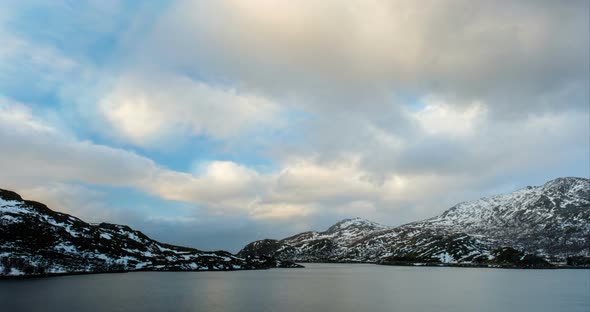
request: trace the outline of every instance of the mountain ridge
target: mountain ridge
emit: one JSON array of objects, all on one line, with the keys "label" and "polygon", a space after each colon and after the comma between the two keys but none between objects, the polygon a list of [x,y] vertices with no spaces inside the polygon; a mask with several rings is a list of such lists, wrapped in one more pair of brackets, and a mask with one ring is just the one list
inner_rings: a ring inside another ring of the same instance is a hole
[{"label": "mountain ridge", "polygon": [[42,276],[59,274],[116,272],[145,270],[156,271],[188,271],[266,269],[276,267],[301,267],[293,263],[279,260],[269,257],[253,257],[241,258],[225,251],[203,251],[198,249],[171,245],[153,240],[141,232],[124,225],[105,223],[92,224],[70,215],[51,210],[45,205],[36,201],[24,200],[18,193],[0,189],[0,277],[15,276]]},{"label": "mountain ridge", "polygon": [[435,217],[398,226],[356,231],[351,235],[354,239],[333,238],[314,231],[302,233],[280,240],[262,240],[247,245],[237,254],[242,256],[262,254],[295,261],[344,262],[376,262],[463,264],[497,264],[494,259],[503,258],[503,253],[521,253],[521,257],[537,261],[539,257],[554,263],[562,263],[577,257],[585,258],[590,256],[590,182],[587,178],[568,177],[551,180],[540,186],[528,186],[512,192],[459,203]]}]

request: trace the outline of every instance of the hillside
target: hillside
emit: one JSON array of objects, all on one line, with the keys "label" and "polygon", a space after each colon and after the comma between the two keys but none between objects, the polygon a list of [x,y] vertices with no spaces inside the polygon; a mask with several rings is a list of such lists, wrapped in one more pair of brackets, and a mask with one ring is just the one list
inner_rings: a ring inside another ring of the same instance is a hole
[{"label": "hillside", "polygon": [[0,189],[0,276],[48,275],[53,274],[110,272],[143,270],[166,271],[234,270],[261,269],[276,267],[298,267],[293,263],[282,261],[269,257],[252,257],[247,259],[241,258],[224,251],[204,251],[161,243],[151,239],[142,233],[127,226],[105,223],[91,224],[69,215],[53,211],[41,203],[24,200],[16,193]]},{"label": "hillside", "polygon": [[279,240],[262,240],[247,245],[238,255],[257,255],[274,256],[280,259],[298,261],[314,261],[404,263],[483,264],[517,264],[520,260],[507,263],[497,260],[505,257],[504,253],[518,254],[520,259],[541,259],[557,263],[590,257],[590,181],[583,178],[559,178],[535,187],[529,186],[511,193],[457,204],[438,216],[425,220],[394,227],[388,227],[358,218],[340,221],[325,232],[307,232]]}]

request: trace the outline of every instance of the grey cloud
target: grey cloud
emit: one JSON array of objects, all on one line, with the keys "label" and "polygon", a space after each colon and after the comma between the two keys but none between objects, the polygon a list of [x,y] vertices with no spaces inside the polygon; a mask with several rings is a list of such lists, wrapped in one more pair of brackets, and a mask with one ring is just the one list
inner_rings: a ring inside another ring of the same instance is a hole
[{"label": "grey cloud", "polygon": [[[231,1],[210,2],[184,1],[171,9],[156,28],[154,35],[145,44],[168,63],[236,81],[243,87],[263,90],[269,94],[280,95],[299,93],[316,100],[311,108],[326,107],[330,110],[352,109],[382,104],[374,99],[381,97],[383,93],[408,92],[418,96],[433,93],[461,99],[488,99],[492,108],[503,114],[524,113],[550,108],[557,104],[537,105],[542,95],[566,92],[578,83],[576,94],[586,101],[589,93],[578,85],[588,86],[588,1],[565,2],[557,6],[545,2],[527,1],[474,2],[470,1],[437,1],[351,2],[344,4],[338,1],[302,2],[280,5],[262,1],[247,2]],[[567,105],[579,107],[585,103],[577,101]]]}]

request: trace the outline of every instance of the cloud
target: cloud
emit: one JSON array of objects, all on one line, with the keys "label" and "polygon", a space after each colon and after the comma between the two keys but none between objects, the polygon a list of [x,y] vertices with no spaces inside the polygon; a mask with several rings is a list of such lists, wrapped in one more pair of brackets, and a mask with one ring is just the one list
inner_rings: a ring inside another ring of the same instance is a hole
[{"label": "cloud", "polygon": [[38,183],[35,185],[27,185],[19,187],[19,194],[26,195],[24,199],[40,201],[52,209],[67,213],[80,218],[88,222],[105,222],[121,218],[121,214],[114,207],[110,207],[105,204],[105,198],[108,194],[81,185],[65,183],[57,183],[52,182],[48,183]]},{"label": "cloud", "polygon": [[230,139],[246,135],[257,129],[278,127],[281,123],[280,106],[271,100],[252,94],[244,94],[232,88],[215,86],[180,75],[156,73],[147,74],[150,78],[141,78],[136,74],[120,76],[110,91],[99,102],[99,110],[118,135],[138,145],[155,145],[163,139],[169,139],[174,136],[196,136],[203,135],[219,140]]},{"label": "cloud", "polygon": [[313,206],[307,205],[289,204],[281,203],[276,204],[256,204],[254,209],[251,210],[250,215],[252,217],[255,219],[266,219],[281,220],[285,220],[303,217],[310,215],[314,213],[316,209]]},{"label": "cloud", "polygon": [[[181,202],[204,214],[180,213],[176,215],[155,213],[143,224],[164,229],[161,225],[207,228],[205,218],[237,224],[240,218],[262,228],[284,233],[286,227],[304,230],[355,215],[395,224],[431,216],[457,202],[565,175],[586,176],[589,167],[589,69],[588,2],[512,1],[478,2],[466,1],[319,1],[224,0],[218,1],[179,1],[166,5],[130,6],[108,5],[83,10],[75,4],[63,3],[44,20],[24,14],[32,10],[0,11],[0,72],[0,165],[2,186],[23,191],[50,203],[74,208],[70,212],[100,210],[104,187],[146,194],[163,211]],[[191,151],[180,157],[167,149],[172,141]],[[203,157],[201,149],[217,149]],[[194,162],[194,171],[181,172]]]},{"label": "cloud", "polygon": [[273,218],[280,219],[310,216],[322,210],[364,200],[381,200],[393,194],[389,192],[390,184],[383,186],[376,184],[368,178],[368,173],[358,166],[358,161],[354,159],[321,164],[312,159],[294,160],[283,165],[278,172],[262,173],[231,161],[213,161],[204,165],[202,171],[195,174],[170,170],[157,165],[152,160],[129,151],[104,146],[70,137],[46,125],[31,114],[26,105],[4,100],[0,112],[0,145],[8,152],[0,155],[3,187],[27,190],[38,196],[51,197],[49,203],[59,203],[53,195],[63,193],[63,188],[55,186],[79,183],[110,186],[131,187],[164,199],[187,202],[208,209],[210,213],[223,215],[240,214],[257,219]]},{"label": "cloud", "polygon": [[[135,188],[164,199],[182,201],[204,206],[214,213],[240,213],[257,218],[281,218],[298,215],[304,216],[310,214],[313,209],[309,208],[314,200],[332,199],[336,195],[352,191],[355,186],[360,186],[356,172],[349,178],[350,168],[329,170],[306,163],[299,163],[278,173],[264,174],[231,161],[214,161],[204,165],[204,171],[198,175],[170,170],[159,166],[149,159],[132,152],[78,140],[66,135],[36,119],[25,105],[4,99],[0,109],[0,145],[8,152],[0,155],[1,168],[3,173],[1,182],[5,188],[47,190],[46,185],[56,183],[82,183]],[[315,185],[310,186],[308,179],[315,179],[319,183],[340,183],[341,187],[334,186],[319,192]],[[56,193],[35,191],[37,195]],[[297,194],[290,198],[290,193]]]},{"label": "cloud", "polygon": [[426,106],[421,110],[413,114],[413,118],[418,122],[424,131],[431,135],[465,136],[474,133],[476,127],[482,122],[485,117],[486,111],[486,107],[479,103],[475,103],[467,107],[457,109],[445,102],[439,102],[435,100],[425,99]]},{"label": "cloud", "polygon": [[70,135],[65,134],[39,120],[32,115],[30,108],[23,104],[4,99],[0,108],[0,144],[7,153],[0,153],[0,159],[3,166],[3,181],[12,184],[21,181],[35,181],[39,179],[43,181],[85,181],[93,183],[120,186],[133,184],[141,182],[141,177],[148,176],[156,171],[157,167],[154,162],[128,151],[95,144],[87,141],[78,141]]},{"label": "cloud", "polygon": [[279,171],[264,174],[235,163],[226,161],[216,161],[206,164],[204,172],[198,175],[176,172],[168,172],[160,174],[146,186],[153,193],[168,199],[190,202],[204,205],[214,213],[225,214],[244,213],[256,219],[265,218],[285,219],[291,217],[304,217],[316,213],[319,208],[326,209],[335,204],[347,203],[349,199],[364,198],[377,192],[370,181],[363,181],[363,172],[347,163],[335,163],[327,167],[318,166],[310,159],[287,164]]},{"label": "cloud", "polygon": [[[412,1],[300,1],[285,3],[264,0],[256,1],[227,0],[214,2],[196,1],[181,1],[170,9],[157,25],[153,34],[142,45],[170,65],[200,73],[205,72],[218,77],[233,77],[245,87],[262,89],[271,94],[302,94],[316,100],[306,108],[351,109],[381,104],[373,100],[387,93],[408,93],[419,96],[430,94],[474,100],[494,99],[491,111],[502,115],[554,108],[553,104],[539,105],[539,99],[548,94],[567,90],[587,100],[588,61],[587,2],[577,1],[562,5],[532,1],[511,2],[435,1],[418,2]],[[582,104],[577,101],[566,105],[580,108]]]},{"label": "cloud", "polygon": [[[58,49],[54,47],[30,41],[5,31],[0,28],[0,39],[3,43],[0,49],[0,89],[7,91],[20,91],[27,89],[34,88],[36,92],[50,92],[54,89],[60,87],[65,79],[71,75],[80,74],[83,70],[77,61],[65,55]],[[0,18],[0,27],[2,27],[2,22]]]},{"label": "cloud", "polygon": [[[246,94],[253,91],[271,98],[290,98],[279,103],[281,108],[301,110],[312,117],[304,122],[285,126],[299,133],[300,140],[268,144],[264,153],[284,167],[293,159],[315,159],[319,166],[342,159],[356,159],[358,165],[372,180],[382,182],[394,175],[462,175],[468,172],[479,172],[483,181],[516,169],[511,160],[527,158],[527,153],[536,153],[541,158],[522,166],[523,170],[562,159],[565,154],[547,148],[557,145],[578,155],[582,152],[567,144],[576,133],[586,133],[589,73],[587,22],[588,3],[574,2],[562,5],[534,1],[481,3],[469,1],[355,1],[344,3],[337,1],[305,1],[291,2],[226,0],[216,2],[180,1],[158,19],[150,35],[134,42],[139,51],[150,51],[135,59],[136,66],[147,66],[153,58],[159,59],[158,68],[181,68],[192,75],[232,81]],[[569,120],[570,124],[559,122],[547,130],[549,135],[542,141],[528,127],[543,118]],[[477,165],[494,161],[494,171]],[[524,151],[518,146],[530,146],[530,151]],[[409,110],[417,102],[421,102],[417,109]]]}]

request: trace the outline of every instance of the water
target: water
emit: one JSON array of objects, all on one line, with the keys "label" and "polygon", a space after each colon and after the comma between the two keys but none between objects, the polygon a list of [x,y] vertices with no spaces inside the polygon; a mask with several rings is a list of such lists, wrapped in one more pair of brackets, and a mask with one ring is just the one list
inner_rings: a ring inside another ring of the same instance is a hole
[{"label": "water", "polygon": [[590,311],[590,270],[525,270],[425,267],[401,267],[358,264],[306,264],[306,269],[276,269],[264,271],[217,272],[147,272],[69,276],[39,279],[0,281],[0,306],[2,311],[298,311],[451,311],[455,312],[470,311],[552,311]]}]

